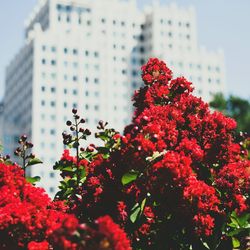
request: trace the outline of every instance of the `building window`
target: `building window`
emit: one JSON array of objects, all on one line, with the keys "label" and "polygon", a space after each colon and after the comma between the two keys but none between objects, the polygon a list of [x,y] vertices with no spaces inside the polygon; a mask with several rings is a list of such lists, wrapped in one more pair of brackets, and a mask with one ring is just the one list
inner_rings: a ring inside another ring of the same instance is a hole
[{"label": "building window", "polygon": [[45,86],[42,86],[41,88],[42,92],[45,92]]},{"label": "building window", "polygon": [[140,52],[142,53],[146,52],[145,51],[144,47],[140,47]]},{"label": "building window", "polygon": [[50,132],[51,135],[55,135],[55,129],[51,129]]},{"label": "building window", "polygon": [[75,88],[73,91],[73,95],[77,95],[77,90]]},{"label": "building window", "polygon": [[55,177],[55,173],[54,172],[50,172],[50,178],[54,178]]},{"label": "building window", "polygon": [[51,92],[53,93],[57,92],[56,91],[55,87],[51,87]]},{"label": "building window", "polygon": [[43,99],[41,102],[42,107],[43,106],[45,106],[45,101]]},{"label": "building window", "polygon": [[76,55],[78,54],[78,50],[77,49],[73,49],[73,54]]},{"label": "building window", "polygon": [[42,64],[46,64],[46,60],[44,59],[42,59]]},{"label": "building window", "polygon": [[51,60],[51,65],[56,65],[56,61],[55,60]]},{"label": "building window", "polygon": [[50,105],[51,103],[51,107],[55,107],[56,104],[55,101],[51,101]]}]

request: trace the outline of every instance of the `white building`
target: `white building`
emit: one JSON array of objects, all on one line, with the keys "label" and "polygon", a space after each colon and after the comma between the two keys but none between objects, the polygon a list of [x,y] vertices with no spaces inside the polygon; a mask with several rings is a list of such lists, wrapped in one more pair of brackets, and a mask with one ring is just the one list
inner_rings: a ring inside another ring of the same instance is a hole
[{"label": "white building", "polygon": [[225,80],[224,57],[223,53],[220,49],[216,52],[209,52],[205,48],[198,45],[197,35],[196,18],[194,8],[181,8],[174,4],[171,4],[167,6],[161,6],[159,3],[155,2],[153,6],[145,11],[146,20],[145,21],[145,28],[143,31],[144,46],[146,54],[146,58],[153,56],[163,59],[173,71],[176,76],[183,75],[195,84],[195,94],[201,96],[206,101],[210,101],[216,92],[225,92]]},{"label": "white building", "polygon": [[157,5],[143,12],[137,9],[135,0],[47,0],[40,2],[27,22],[25,32],[26,36],[25,45],[12,60],[7,68],[6,75],[6,91],[4,99],[4,145],[7,153],[12,152],[19,134],[27,133],[34,145],[34,153],[45,162],[43,166],[34,166],[31,172],[32,176],[38,175],[42,177],[41,185],[45,187],[49,193],[53,196],[59,178],[52,170],[52,165],[60,156],[63,150],[62,133],[66,128],[65,122],[71,117],[71,107],[77,107],[79,111],[87,120],[87,126],[91,129],[95,128],[100,119],[108,121],[111,126],[121,131],[131,118],[132,110],[131,95],[141,82],[139,78],[141,65],[151,56],[157,56],[167,61],[179,74],[183,73],[196,83],[200,83],[197,91],[208,100],[211,91],[224,91],[224,62],[222,53],[208,53],[197,46],[195,14],[192,9],[180,9],[175,6],[167,6],[163,8]]}]

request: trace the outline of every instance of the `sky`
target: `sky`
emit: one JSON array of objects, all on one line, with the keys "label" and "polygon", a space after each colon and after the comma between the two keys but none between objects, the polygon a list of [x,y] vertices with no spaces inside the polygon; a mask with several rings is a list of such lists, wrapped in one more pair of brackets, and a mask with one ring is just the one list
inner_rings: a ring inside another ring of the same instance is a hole
[{"label": "sky", "polygon": [[[199,45],[204,45],[209,50],[223,49],[225,55],[226,71],[226,79],[228,93],[250,100],[250,76],[249,78],[250,69],[250,0],[161,0],[162,5],[174,2],[178,5],[183,7],[194,6],[196,11]],[[0,17],[0,39],[1,43],[0,50],[0,98],[3,96],[5,69],[9,62],[24,43],[24,22],[35,5],[38,0],[9,0],[1,2]],[[153,1],[151,0],[137,0],[139,6],[141,7]]]}]

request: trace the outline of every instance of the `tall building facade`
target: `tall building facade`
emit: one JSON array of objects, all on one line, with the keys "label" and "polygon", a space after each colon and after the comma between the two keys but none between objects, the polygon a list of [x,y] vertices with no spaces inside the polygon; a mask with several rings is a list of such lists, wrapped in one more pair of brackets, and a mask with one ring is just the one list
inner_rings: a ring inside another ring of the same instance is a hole
[{"label": "tall building facade", "polygon": [[206,101],[210,101],[216,92],[225,92],[225,79],[224,56],[221,50],[215,51],[209,51],[204,47],[199,46],[197,36],[196,18],[194,8],[181,8],[174,4],[171,4],[167,6],[161,6],[156,0],[153,6],[149,7],[145,12],[145,28],[143,31],[143,46],[145,50],[145,56],[147,58],[153,55],[166,61],[170,67],[174,72],[176,76],[184,75],[189,80],[193,82],[195,87],[195,94],[202,97]]},{"label": "tall building facade", "polygon": [[177,74],[187,75],[197,86],[198,94],[208,100],[215,91],[224,92],[225,75],[223,54],[219,52],[210,53],[198,47],[195,14],[193,9],[181,9],[174,5],[162,7],[156,4],[142,11],[138,10],[135,0],[45,0],[40,2],[26,23],[25,33],[26,37],[24,45],[10,63],[6,71],[6,80],[3,117],[4,123],[4,144],[6,153],[11,153],[16,145],[19,134],[25,133],[30,137],[34,145],[34,153],[45,162],[42,166],[31,167],[31,176],[38,175],[42,177],[41,185],[53,196],[59,177],[52,169],[52,165],[61,155],[63,149],[61,133],[66,129],[65,123],[71,116],[71,110],[74,106],[87,120],[86,126],[93,130],[100,119],[108,121],[110,125],[122,132],[124,126],[130,122],[132,114],[131,96],[134,90],[140,86],[140,67],[149,57],[156,56],[167,61],[176,70]]}]

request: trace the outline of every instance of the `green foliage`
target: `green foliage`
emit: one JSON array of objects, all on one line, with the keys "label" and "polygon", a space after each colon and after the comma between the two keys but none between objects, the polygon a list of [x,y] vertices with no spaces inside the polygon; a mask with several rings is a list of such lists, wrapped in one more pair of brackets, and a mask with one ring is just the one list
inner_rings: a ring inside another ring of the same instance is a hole
[{"label": "green foliage", "polygon": [[224,113],[224,114],[233,118],[237,121],[238,125],[237,131],[240,132],[240,131],[249,133],[250,135],[250,102],[247,100],[234,96],[230,95],[227,99],[222,95],[224,94],[219,93],[214,96],[214,99],[210,102],[210,106],[215,109]]},{"label": "green foliage", "polygon": [[43,163],[40,159],[36,158],[32,158],[34,159],[31,159],[27,162],[26,167],[39,164]]},{"label": "green foliage", "polygon": [[122,176],[122,180],[121,180],[123,185],[129,184],[131,182],[137,179],[139,172],[137,171],[132,171],[131,169],[131,171],[127,173]]},{"label": "green foliage", "polygon": [[27,182],[32,183],[30,184],[34,184],[39,181],[40,181],[41,178],[38,176],[34,176],[36,177],[26,177]]},{"label": "green foliage", "polygon": [[235,211],[230,215],[230,220],[228,224],[226,225],[225,232],[226,235],[231,238],[232,244],[234,248],[239,248],[241,245],[240,239],[246,238],[249,235],[250,231],[250,214],[248,213],[244,213],[244,214],[240,216],[239,217]]}]

